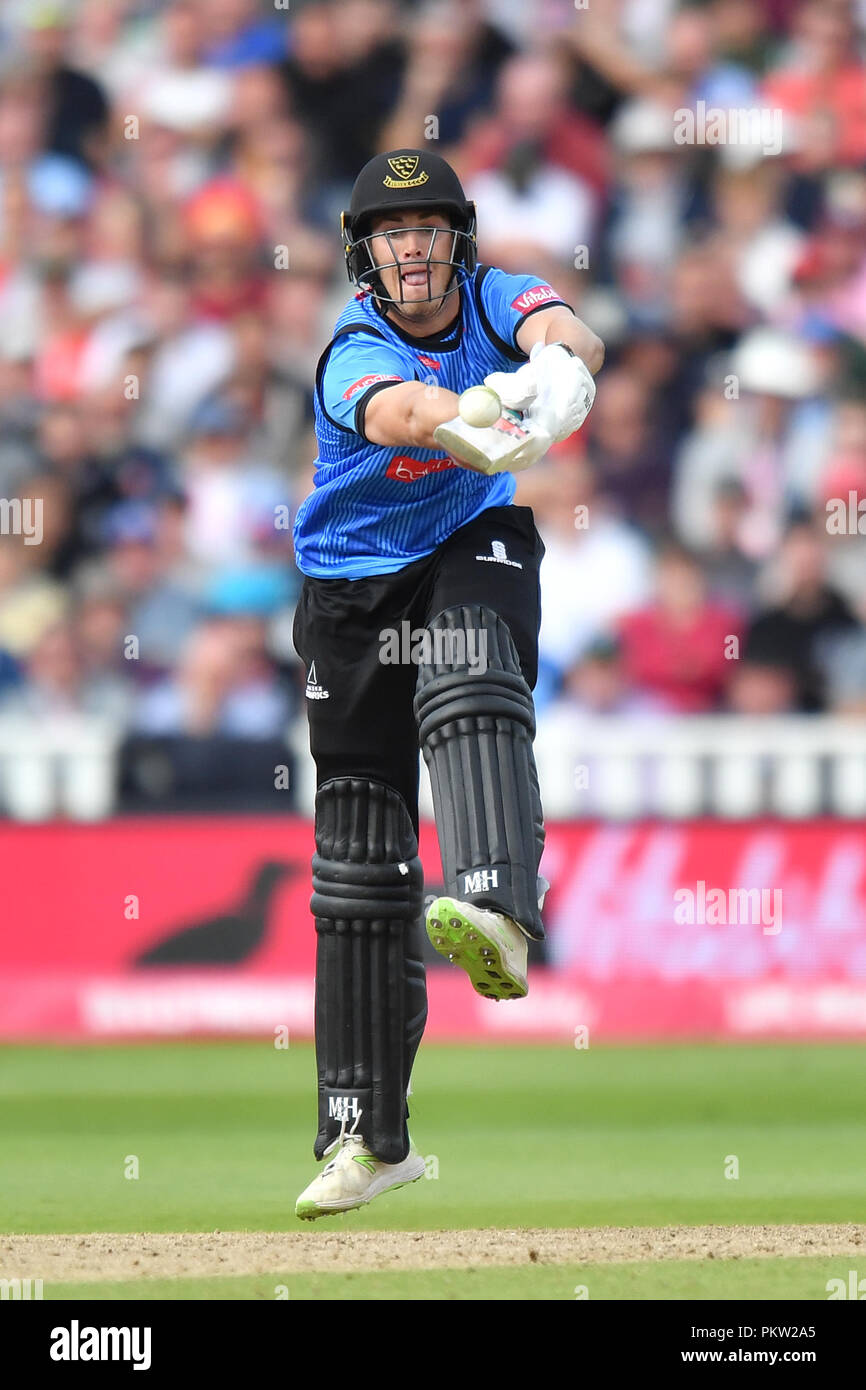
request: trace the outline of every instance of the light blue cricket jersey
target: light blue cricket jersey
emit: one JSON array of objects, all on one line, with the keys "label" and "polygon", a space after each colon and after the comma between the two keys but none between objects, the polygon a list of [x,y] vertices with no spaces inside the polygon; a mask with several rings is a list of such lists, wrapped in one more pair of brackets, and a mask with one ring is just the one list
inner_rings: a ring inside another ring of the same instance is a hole
[{"label": "light blue cricket jersey", "polygon": [[300,506],[294,526],[295,559],[302,573],[319,578],[354,578],[396,571],[436,549],[450,534],[489,507],[510,504],[516,487],[513,475],[506,473],[489,477],[455,465],[444,452],[408,447],[381,447],[363,436],[365,409],[373,394],[393,383],[414,380],[435,383],[458,393],[497,370],[513,370],[528,358],[516,345],[516,330],[534,311],[565,303],[550,285],[529,275],[511,275],[492,267],[480,265],[460,289],[460,314],[454,328],[428,339],[413,339],[380,314],[368,293],[356,294],[337,319],[334,335],[318,363],[315,398],[316,430],[319,448],[313,491]]}]

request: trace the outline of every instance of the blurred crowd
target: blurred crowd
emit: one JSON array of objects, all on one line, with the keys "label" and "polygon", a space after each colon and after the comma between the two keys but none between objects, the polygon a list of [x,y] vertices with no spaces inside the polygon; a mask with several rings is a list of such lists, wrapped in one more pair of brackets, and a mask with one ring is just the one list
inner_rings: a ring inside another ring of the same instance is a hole
[{"label": "blurred crowd", "polygon": [[[0,538],[0,708],[46,718],[72,711],[107,715],[135,738],[277,740],[303,705],[303,680],[289,638],[300,577],[292,562],[291,520],[310,487],[315,455],[311,394],[316,362],[348,293],[338,221],[357,170],[377,150],[434,141],[478,203],[480,259],[548,279],[608,343],[597,401],[584,429],[520,479],[517,500],[533,507],[545,542],[540,719],[581,711],[668,714],[866,711],[866,0],[290,0],[67,0],[6,0],[0,15],[0,499],[42,504],[40,544],[6,524]],[[682,113],[722,113],[716,131],[682,123]],[[766,111],[747,140],[729,113]]]}]

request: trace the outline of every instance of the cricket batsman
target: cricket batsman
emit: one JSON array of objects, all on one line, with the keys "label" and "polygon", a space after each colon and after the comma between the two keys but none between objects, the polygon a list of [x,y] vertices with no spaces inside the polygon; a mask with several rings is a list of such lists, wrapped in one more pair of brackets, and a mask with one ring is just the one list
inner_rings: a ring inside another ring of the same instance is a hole
[{"label": "cricket batsman", "polygon": [[319,450],[313,490],[299,509],[293,533],[297,563],[305,577],[295,617],[294,645],[305,666],[311,751],[317,768],[312,909],[317,933],[315,1029],[318,1081],[317,1159],[334,1156],[296,1201],[296,1215],[308,1219],[357,1207],[425,1173],[407,1128],[410,1076],[428,1012],[420,942],[424,887],[418,851],[419,744],[429,770],[446,892],[426,912],[426,931],[436,951],[467,972],[474,990],[490,1000],[513,1000],[527,994],[527,940],[544,938],[540,909],[547,884],[537,874],[545,832],[533,751],[541,544],[530,509],[513,505],[514,476],[581,427],[591,407],[604,346],[548,283],[477,264],[475,211],[450,164],[429,150],[402,149],[376,156],[361,170],[341,222],[349,278],[357,288],[317,366],[315,409]]}]

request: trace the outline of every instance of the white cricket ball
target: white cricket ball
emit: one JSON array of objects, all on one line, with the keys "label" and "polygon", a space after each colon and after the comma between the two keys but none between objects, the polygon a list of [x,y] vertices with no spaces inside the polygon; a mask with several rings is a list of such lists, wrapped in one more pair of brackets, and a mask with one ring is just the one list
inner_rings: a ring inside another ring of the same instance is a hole
[{"label": "white cricket ball", "polygon": [[499,419],[502,409],[500,399],[496,392],[486,386],[480,385],[471,387],[464,391],[459,398],[459,415],[464,422],[473,427],[482,428],[491,426]]}]

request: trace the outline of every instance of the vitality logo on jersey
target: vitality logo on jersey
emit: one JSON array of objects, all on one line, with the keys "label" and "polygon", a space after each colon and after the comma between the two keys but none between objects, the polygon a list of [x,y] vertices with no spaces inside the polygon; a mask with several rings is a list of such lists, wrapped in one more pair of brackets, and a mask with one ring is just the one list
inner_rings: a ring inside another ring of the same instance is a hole
[{"label": "vitality logo on jersey", "polygon": [[517,568],[523,568],[522,563],[514,561],[508,558],[505,545],[501,540],[492,540],[491,545],[492,553],[488,555],[478,553],[475,557],[477,561],[488,562],[494,562]]},{"label": "vitality logo on jersey", "polygon": [[305,692],[306,698],[312,700],[320,700],[330,698],[330,692],[321,685],[317,680],[315,661],[313,661],[310,668],[308,675]]},{"label": "vitality logo on jersey", "polygon": [[553,300],[558,301],[560,297],[550,285],[539,285],[525,291],[512,301],[512,308],[521,313],[525,313],[538,306]]},{"label": "vitality logo on jersey", "polygon": [[383,180],[384,187],[393,188],[408,188],[420,186],[427,182],[429,178],[428,173],[422,170],[420,174],[416,176],[421,156],[415,155],[401,155],[389,159],[388,163],[396,178],[386,176]]}]

